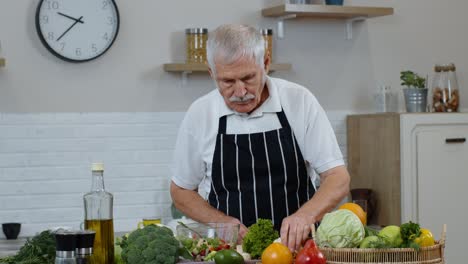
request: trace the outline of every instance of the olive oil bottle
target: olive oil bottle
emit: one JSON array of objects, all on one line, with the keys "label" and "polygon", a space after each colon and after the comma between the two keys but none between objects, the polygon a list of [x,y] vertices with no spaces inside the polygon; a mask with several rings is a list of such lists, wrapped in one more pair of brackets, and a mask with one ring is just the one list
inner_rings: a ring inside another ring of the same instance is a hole
[{"label": "olive oil bottle", "polygon": [[102,163],[92,163],[92,183],[91,192],[84,194],[85,225],[85,229],[89,230],[93,230],[96,232],[94,241],[93,254],[91,257],[91,263],[96,264],[114,264],[114,241],[113,218],[113,195],[105,190],[104,185],[104,180],[103,176],[104,172],[104,167]]}]

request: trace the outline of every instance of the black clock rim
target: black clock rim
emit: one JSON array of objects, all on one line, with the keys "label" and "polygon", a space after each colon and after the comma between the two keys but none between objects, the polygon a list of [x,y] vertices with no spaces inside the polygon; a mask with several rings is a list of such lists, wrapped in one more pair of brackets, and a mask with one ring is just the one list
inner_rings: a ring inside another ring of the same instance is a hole
[{"label": "black clock rim", "polygon": [[114,7],[116,12],[117,20],[117,24],[116,31],[112,40],[106,49],[99,54],[97,56],[82,60],[79,60],[71,59],[67,57],[63,56],[50,47],[50,46],[45,39],[42,33],[42,31],[39,24],[40,20],[39,15],[40,9],[42,5],[45,0],[40,0],[40,1],[36,9],[35,19],[36,33],[38,34],[39,38],[42,43],[50,53],[51,53],[58,58],[68,62],[79,63],[86,62],[97,59],[98,58],[105,54],[113,45],[119,33],[120,25],[120,15],[117,4],[116,4],[115,0],[110,0]]}]

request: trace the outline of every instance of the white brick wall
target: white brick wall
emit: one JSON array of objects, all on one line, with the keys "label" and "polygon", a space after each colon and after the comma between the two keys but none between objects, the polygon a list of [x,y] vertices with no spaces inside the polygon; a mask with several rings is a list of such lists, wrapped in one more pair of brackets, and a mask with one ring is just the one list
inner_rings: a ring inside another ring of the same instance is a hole
[{"label": "white brick wall", "polygon": [[[170,216],[170,196],[168,191],[170,171],[169,167],[178,127],[184,113],[162,112],[160,113],[30,113],[22,114],[0,113],[0,222],[22,222],[21,236],[30,236],[41,230],[56,226],[70,226],[77,229],[83,218],[83,208],[82,195],[89,190],[91,183],[90,163],[102,160],[105,165],[105,188],[114,194],[114,222],[116,231],[124,231],[133,229],[141,218],[153,216],[165,218]],[[345,112],[329,112],[329,118],[334,128],[341,148],[346,156],[346,139]]]}]

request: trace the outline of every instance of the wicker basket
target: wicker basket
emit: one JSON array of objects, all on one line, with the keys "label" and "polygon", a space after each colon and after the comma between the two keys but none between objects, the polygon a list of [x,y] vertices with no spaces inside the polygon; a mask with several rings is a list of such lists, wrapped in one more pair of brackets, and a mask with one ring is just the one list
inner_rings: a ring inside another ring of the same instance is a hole
[{"label": "wicker basket", "polygon": [[444,254],[446,231],[446,226],[444,224],[441,239],[433,246],[421,248],[418,252],[411,248],[401,248],[379,249],[339,248],[341,249],[333,248],[319,248],[325,256],[328,264],[368,263],[376,263],[383,264],[381,263],[416,264],[441,264],[445,263]]}]

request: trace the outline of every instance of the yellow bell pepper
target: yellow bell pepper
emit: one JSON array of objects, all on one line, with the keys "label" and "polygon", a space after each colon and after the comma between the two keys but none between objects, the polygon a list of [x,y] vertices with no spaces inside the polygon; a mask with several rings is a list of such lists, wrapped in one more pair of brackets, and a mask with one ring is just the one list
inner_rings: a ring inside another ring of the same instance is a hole
[{"label": "yellow bell pepper", "polygon": [[430,230],[423,228],[420,229],[421,233],[422,234],[413,241],[418,244],[420,247],[424,247],[433,246],[435,243],[435,241],[432,234]]}]

